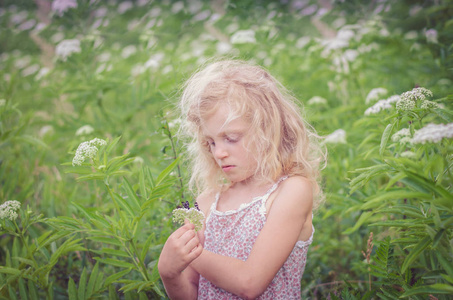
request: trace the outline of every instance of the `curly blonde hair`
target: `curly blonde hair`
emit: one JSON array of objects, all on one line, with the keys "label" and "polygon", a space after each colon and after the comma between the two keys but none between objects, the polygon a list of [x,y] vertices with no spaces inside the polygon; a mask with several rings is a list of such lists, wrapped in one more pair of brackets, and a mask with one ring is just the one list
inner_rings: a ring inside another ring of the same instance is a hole
[{"label": "curly blonde hair", "polygon": [[201,127],[204,120],[215,112],[220,104],[227,103],[231,109],[227,120],[231,120],[241,117],[249,122],[251,133],[248,145],[256,152],[257,168],[254,175],[270,182],[274,182],[284,175],[292,176],[299,175],[309,179],[312,183],[314,195],[314,208],[318,208],[323,199],[320,184],[320,167],[326,158],[326,152],[319,142],[320,138],[312,127],[303,119],[301,110],[296,104],[296,99],[273,77],[261,67],[240,60],[225,60],[212,62],[194,74],[185,84],[179,104],[181,115],[181,121],[180,134],[187,137],[187,152],[192,163],[191,168],[192,173],[189,183],[190,188],[201,192],[208,189],[219,190],[226,181],[222,171],[217,164],[204,139]]}]

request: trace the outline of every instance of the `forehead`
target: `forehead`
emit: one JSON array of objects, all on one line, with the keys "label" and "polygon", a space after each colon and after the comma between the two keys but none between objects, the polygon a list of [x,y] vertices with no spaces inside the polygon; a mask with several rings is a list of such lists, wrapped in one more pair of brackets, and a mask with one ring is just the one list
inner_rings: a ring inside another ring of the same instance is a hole
[{"label": "forehead", "polygon": [[202,135],[210,137],[221,136],[227,134],[244,134],[249,130],[250,126],[249,122],[244,118],[236,115],[228,104],[221,104],[214,112],[204,118],[201,127]]}]

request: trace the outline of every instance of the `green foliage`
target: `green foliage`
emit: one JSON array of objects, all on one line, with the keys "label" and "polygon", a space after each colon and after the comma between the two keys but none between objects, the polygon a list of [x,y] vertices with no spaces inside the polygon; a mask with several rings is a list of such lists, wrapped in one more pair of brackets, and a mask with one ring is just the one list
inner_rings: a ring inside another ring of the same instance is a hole
[{"label": "green foliage", "polygon": [[[452,55],[451,38],[453,30],[451,1],[307,1],[150,1],[131,1],[132,7],[121,13],[119,8],[128,6],[126,1],[77,1],[78,7],[69,9],[60,16],[38,1],[8,1],[0,4],[0,162],[0,203],[16,198],[23,206],[16,220],[0,220],[0,298],[5,299],[104,299],[166,298],[155,267],[162,245],[177,225],[172,223],[171,212],[179,203],[190,199],[185,185],[188,167],[184,165],[180,142],[174,137],[178,124],[174,104],[183,81],[208,58],[225,55],[253,61],[268,68],[301,102],[309,122],[324,136],[344,128],[344,141],[328,143],[329,161],[322,173],[326,202],[314,216],[315,236],[302,282],[302,298],[307,299],[393,299],[397,298],[424,299],[432,295],[439,299],[447,299],[453,283],[452,250],[452,141],[446,137],[438,143],[412,144],[392,140],[393,134],[406,127],[411,136],[430,123],[453,123]],[[399,95],[417,86],[427,87],[434,94],[424,106],[422,100],[415,101],[413,110],[396,109],[395,103],[375,114],[363,114],[380,99],[366,101],[368,92],[377,87],[386,88],[388,96]],[[71,160],[79,144],[97,137],[109,142],[79,166],[72,166]],[[80,50],[62,59],[55,49],[61,40],[80,40]],[[256,43],[231,44],[232,37],[238,30],[253,30]],[[371,229],[374,233],[376,246],[369,262],[361,256]],[[326,99],[322,104],[309,102],[315,95]],[[48,24],[39,29],[36,23]]]}]

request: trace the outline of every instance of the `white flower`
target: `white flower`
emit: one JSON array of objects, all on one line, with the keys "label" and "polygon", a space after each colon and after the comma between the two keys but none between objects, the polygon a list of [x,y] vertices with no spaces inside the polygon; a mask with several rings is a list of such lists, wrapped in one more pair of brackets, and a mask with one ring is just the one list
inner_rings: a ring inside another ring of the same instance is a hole
[{"label": "white flower", "polygon": [[228,42],[224,42],[220,41],[216,44],[216,47],[217,53],[221,54],[225,54],[229,52],[232,48],[232,47]]},{"label": "white flower", "polygon": [[77,0],[54,0],[52,3],[51,9],[58,15],[61,16],[68,10],[71,8],[77,8]]},{"label": "white flower", "polygon": [[210,17],[211,13],[211,11],[209,10],[205,10],[201,12],[194,16],[193,19],[195,21],[201,21],[205,20]]},{"label": "white flower", "polygon": [[72,162],[73,166],[79,165],[80,167],[87,157],[88,158],[93,159],[96,155],[98,151],[98,147],[103,146],[107,144],[106,141],[98,138],[93,139],[93,140],[81,143],[78,147]]},{"label": "white flower", "polygon": [[18,217],[18,213],[16,211],[20,209],[21,204],[19,201],[13,200],[9,200],[0,205],[0,219],[8,219],[12,221],[16,219]]},{"label": "white flower", "polygon": [[423,100],[423,101],[420,107],[423,109],[428,109],[437,108],[440,106],[435,102],[427,100]]},{"label": "white flower", "polygon": [[397,110],[402,111],[410,111],[414,109],[415,107],[416,106],[414,101],[409,100],[405,98],[403,98],[397,101],[396,106]]},{"label": "white flower", "polygon": [[135,156],[133,163],[139,164],[143,164],[144,163],[144,159],[141,157],[137,156],[136,158]]},{"label": "white flower", "polygon": [[189,6],[188,7],[189,12],[192,14],[194,14],[200,11],[203,6],[203,5],[202,1],[198,0],[190,0],[192,1],[188,1]]},{"label": "white flower", "polygon": [[50,39],[52,42],[56,44],[57,43],[63,40],[64,38],[65,37],[63,32],[57,32],[51,36]]},{"label": "white flower", "polygon": [[176,2],[172,5],[171,10],[172,13],[175,14],[179,13],[180,11],[184,9],[184,3],[181,1],[177,1],[179,2]]},{"label": "white flower", "polygon": [[365,110],[364,114],[367,115],[376,114],[385,109],[391,109],[392,107],[392,105],[386,100],[380,100],[372,106]]},{"label": "white flower", "polygon": [[405,151],[401,153],[400,156],[406,158],[414,159],[418,156],[415,155],[417,154],[411,151]]},{"label": "white flower", "polygon": [[15,59],[14,66],[18,69],[22,69],[26,67],[30,64],[31,60],[31,58],[28,54],[27,56],[25,56],[16,60]]},{"label": "white flower", "polygon": [[55,52],[58,57],[64,61],[66,61],[68,56],[69,57],[74,53],[79,53],[81,52],[80,41],[77,39],[68,39],[60,42],[56,47],[56,48]]},{"label": "white flower", "polygon": [[[413,110],[416,106],[417,101],[425,101],[427,96],[430,97],[433,95],[431,91],[427,89],[422,87],[418,87],[410,91],[401,94],[401,98],[396,102],[396,106],[397,110],[402,111],[408,111]],[[434,108],[438,106],[433,102],[429,101],[421,104],[421,108],[427,109],[430,108]]]},{"label": "white flower", "polygon": [[130,1],[124,1],[126,2],[121,2],[118,6],[118,10],[117,8],[118,13],[122,14],[129,10],[133,8],[133,3]]},{"label": "white flower", "polygon": [[401,99],[402,98],[398,95],[394,95],[390,96],[390,97],[386,99],[388,103],[393,104],[391,103],[396,103],[397,101]]},{"label": "white flower", "polygon": [[379,87],[380,88],[375,88],[370,91],[367,96],[365,102],[367,104],[378,100],[382,98],[381,97],[386,95],[388,93],[387,89]]},{"label": "white flower", "polygon": [[83,135],[87,135],[93,132],[94,130],[95,129],[91,126],[89,125],[85,125],[81,127],[76,131],[75,135],[78,136]]},{"label": "white flower", "polygon": [[136,46],[132,45],[128,45],[130,46],[126,46],[122,51],[121,56],[125,59],[129,57],[137,52],[137,50]]},{"label": "white flower", "polygon": [[256,43],[255,34],[255,32],[254,31],[250,29],[251,30],[240,30],[236,32],[231,36],[231,40],[230,40],[232,44],[237,44],[252,43]]},{"label": "white flower", "polygon": [[413,137],[411,141],[414,144],[424,144],[428,142],[432,143],[436,143],[440,142],[444,138],[453,138],[453,123],[445,124],[435,124],[431,123],[416,131],[415,132]]},{"label": "white flower", "polygon": [[425,35],[426,39],[428,43],[432,43],[437,44],[438,42],[438,38],[437,40],[438,34],[437,30],[433,29],[428,29],[430,30],[426,30]]},{"label": "white flower", "polygon": [[327,104],[327,100],[325,98],[318,96],[314,96],[308,100],[308,105],[325,105]]},{"label": "white flower", "polygon": [[305,36],[300,38],[296,41],[296,48],[300,49],[304,47],[311,41],[311,37]]},{"label": "white flower", "polygon": [[401,98],[407,99],[413,101],[421,100],[425,100],[427,96],[432,98],[433,94],[430,90],[422,87],[417,87],[419,88],[415,88],[410,91],[401,94]]},{"label": "white flower", "polygon": [[185,209],[187,208],[177,208],[172,211],[173,218],[173,222],[178,223],[182,225],[184,224],[185,219],[188,219],[191,223],[195,225],[195,230],[197,231],[201,229],[202,229],[205,216],[203,212],[195,208]]},{"label": "white flower", "polygon": [[399,142],[402,138],[406,137],[410,137],[411,135],[409,128],[404,128],[393,134],[391,139],[395,142]]},{"label": "white flower", "polygon": [[329,143],[336,144],[341,143],[345,144],[346,142],[346,134],[345,130],[341,129],[337,129],[332,133],[325,137],[327,138],[324,139],[324,143]]},{"label": "white flower", "polygon": [[50,69],[46,67],[42,67],[39,71],[37,75],[35,77],[36,80],[40,80],[41,79],[48,73],[49,73]]},{"label": "white flower", "polygon": [[29,30],[33,28],[36,24],[36,21],[32,19],[30,20],[29,20],[25,22],[20,25],[19,25],[18,29],[22,31]]},{"label": "white flower", "polygon": [[17,25],[17,24],[21,23],[27,18],[28,14],[26,11],[21,11],[17,13],[16,13],[11,16],[10,20],[12,23]]},{"label": "white flower", "polygon": [[39,71],[40,70],[40,66],[38,64],[34,64],[26,68],[21,72],[22,76],[26,77],[27,76],[31,75]]},{"label": "white flower", "polygon": [[404,35],[404,39],[409,40],[417,39],[418,37],[418,32],[414,30],[410,31],[409,31]]}]

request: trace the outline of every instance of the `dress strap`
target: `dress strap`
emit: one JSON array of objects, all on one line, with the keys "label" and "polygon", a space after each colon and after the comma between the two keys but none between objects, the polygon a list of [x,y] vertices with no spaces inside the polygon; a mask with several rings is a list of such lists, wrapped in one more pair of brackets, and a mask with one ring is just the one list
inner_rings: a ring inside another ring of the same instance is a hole
[{"label": "dress strap", "polygon": [[288,178],[288,176],[283,176],[267,191],[265,195],[262,196],[263,202],[266,202],[269,197],[277,188],[280,183]]},{"label": "dress strap", "polygon": [[261,199],[262,199],[261,206],[259,210],[262,215],[264,216],[266,213],[266,203],[270,195],[276,190],[280,183],[288,178],[288,176],[283,176],[273,185]]}]

